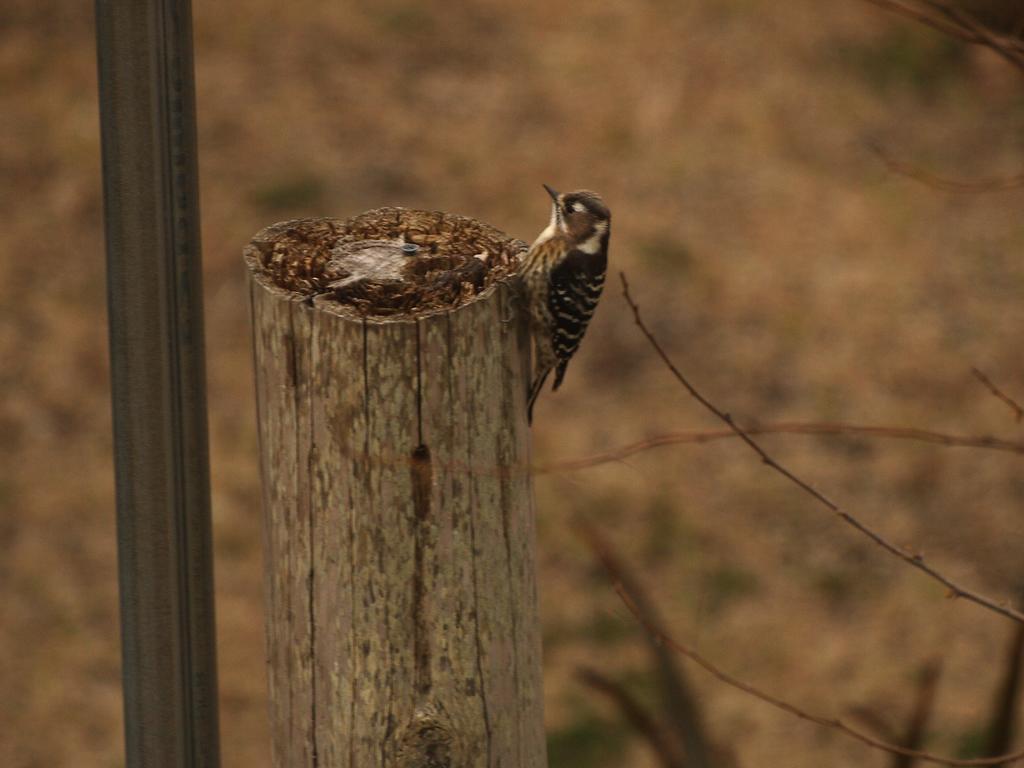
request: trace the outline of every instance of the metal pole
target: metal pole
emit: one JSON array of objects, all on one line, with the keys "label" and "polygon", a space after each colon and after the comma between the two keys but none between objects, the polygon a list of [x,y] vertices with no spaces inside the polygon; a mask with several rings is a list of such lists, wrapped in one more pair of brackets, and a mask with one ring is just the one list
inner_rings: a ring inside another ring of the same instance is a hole
[{"label": "metal pole", "polygon": [[107,262],[127,768],[217,768],[219,758],[210,512],[191,21],[190,0],[96,0]]}]

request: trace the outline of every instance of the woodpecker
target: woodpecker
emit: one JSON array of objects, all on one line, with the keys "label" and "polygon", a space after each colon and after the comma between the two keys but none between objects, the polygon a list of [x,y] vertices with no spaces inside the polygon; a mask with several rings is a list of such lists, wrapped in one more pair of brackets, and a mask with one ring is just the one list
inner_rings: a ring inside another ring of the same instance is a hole
[{"label": "woodpecker", "polygon": [[552,391],[557,390],[562,382],[569,362],[579,346],[601,295],[605,278],[610,227],[610,212],[600,196],[595,192],[584,190],[561,194],[545,184],[544,188],[553,199],[550,223],[539,235],[523,259],[520,274],[529,308],[534,346],[534,369],[528,397],[528,419],[532,423],[533,406],[549,374],[555,371]]}]

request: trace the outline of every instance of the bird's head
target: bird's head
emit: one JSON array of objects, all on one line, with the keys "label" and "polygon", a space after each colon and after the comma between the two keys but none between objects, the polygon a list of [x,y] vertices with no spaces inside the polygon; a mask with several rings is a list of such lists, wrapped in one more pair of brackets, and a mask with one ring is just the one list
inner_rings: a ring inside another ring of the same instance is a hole
[{"label": "bird's head", "polygon": [[552,216],[549,228],[553,234],[559,234],[569,239],[576,247],[585,252],[595,253],[606,245],[610,224],[610,212],[600,195],[592,191],[582,190],[566,193],[559,193],[545,183],[544,187],[552,199]]}]

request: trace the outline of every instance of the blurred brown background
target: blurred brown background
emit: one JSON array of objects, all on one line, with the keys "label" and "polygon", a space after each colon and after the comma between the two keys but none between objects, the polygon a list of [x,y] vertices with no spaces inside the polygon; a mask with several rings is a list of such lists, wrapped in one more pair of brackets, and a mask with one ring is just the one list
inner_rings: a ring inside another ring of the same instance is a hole
[{"label": "blurred brown background", "polygon": [[[224,766],[266,766],[259,502],[248,320],[240,251],[249,236],[268,223],[300,215],[346,216],[387,203],[471,214],[530,241],[546,222],[548,200],[539,184],[599,189],[614,210],[613,267],[627,270],[648,318],[689,376],[739,419],[848,420],[1024,438],[1022,427],[968,373],[976,364],[1011,393],[1024,394],[1024,191],[969,195],[945,193],[891,173],[867,147],[874,141],[899,158],[956,178],[988,177],[1024,170],[1024,77],[989,53],[965,47],[860,2],[734,0],[549,2],[488,0],[196,3],[195,23]],[[937,752],[967,754],[983,728],[1010,625],[973,606],[944,600],[941,589],[844,528],[733,441],[661,449],[592,470],[537,478],[547,711],[552,767],[651,766],[654,760],[613,709],[574,679],[578,664],[596,666],[647,700],[653,687],[640,632],[568,526],[574,514],[595,522],[637,567],[675,632],[745,679],[828,714],[863,705],[898,723],[909,706],[916,669],[930,655],[946,658],[928,745]],[[0,15],[0,685],[0,766],[110,768],[123,764],[98,127],[92,4],[50,0],[5,0]],[[1024,476],[1019,455],[889,441],[783,436],[764,439],[780,458],[900,543],[917,548],[956,577],[1008,599],[1024,586]],[[574,457],[670,430],[715,426],[661,369],[632,325],[615,277],[561,392],[541,398],[534,430],[537,461]],[[732,747],[742,766],[885,766],[886,756],[777,712],[694,671],[691,675],[713,738]]]}]

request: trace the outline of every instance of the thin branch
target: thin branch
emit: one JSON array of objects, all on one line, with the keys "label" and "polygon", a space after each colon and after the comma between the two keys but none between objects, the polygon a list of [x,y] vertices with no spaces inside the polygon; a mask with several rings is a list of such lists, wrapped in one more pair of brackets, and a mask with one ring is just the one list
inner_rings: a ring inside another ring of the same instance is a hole
[{"label": "thin branch", "polygon": [[[777,422],[742,426],[742,431],[749,435],[786,434],[813,435],[842,435],[915,441],[951,447],[964,447],[996,450],[1024,454],[1024,441],[1012,441],[984,435],[956,435],[915,428],[862,425],[839,422]],[[638,453],[661,447],[682,444],[698,444],[739,437],[733,428],[712,430],[697,430],[666,433],[599,453],[573,459],[569,459],[533,466],[533,473],[537,475],[580,470],[622,460]]]},{"label": "thin branch", "polygon": [[617,707],[624,717],[645,739],[654,752],[663,768],[685,768],[683,760],[666,736],[662,729],[641,704],[622,685],[592,669],[581,668],[576,672],[582,682],[609,698]]},{"label": "thin branch", "polygon": [[[686,757],[686,768],[710,768],[713,764],[711,749],[700,709],[690,689],[688,681],[675,656],[660,643],[650,637],[650,649],[657,675],[663,707],[667,717],[667,723]],[[576,526],[581,535],[588,540],[596,551],[601,551],[625,587],[645,614],[658,620],[658,614],[653,602],[647,596],[640,582],[602,539],[595,529],[580,520]]]},{"label": "thin branch", "polygon": [[[865,0],[873,5],[912,20],[967,43],[988,48],[1020,70],[1024,72],[1024,43],[1017,37],[1000,33],[990,28],[966,11],[937,0]],[[1024,187],[1024,173],[1019,173],[1011,176],[965,181],[946,178],[896,159],[875,144],[872,149],[892,172],[914,179],[931,187],[945,191],[975,193],[1002,191]]]},{"label": "thin branch", "polygon": [[[934,658],[925,663],[920,670],[916,686],[915,702],[908,719],[906,729],[903,734],[899,734],[873,710],[863,706],[851,707],[848,712],[850,716],[855,718],[867,726],[885,741],[898,744],[906,749],[919,750],[923,744],[928,724],[931,718],[942,662],[941,658]],[[913,768],[916,762],[916,757],[903,754],[893,754],[892,768]]]},{"label": "thin branch", "polygon": [[1017,67],[1024,68],[1024,44],[1019,40],[993,30],[970,13],[965,10],[937,0],[920,0],[927,6],[931,8],[974,39],[970,42],[989,48]]},{"label": "thin branch", "polygon": [[893,0],[865,0],[876,6],[918,22],[950,36],[958,38],[966,42],[974,44],[979,42],[975,37],[969,35],[957,25],[936,17],[917,7]]},{"label": "thin branch", "polygon": [[[738,437],[734,429],[691,430],[661,434],[602,452],[585,456],[539,464],[520,462],[509,464],[475,464],[454,459],[445,461],[434,459],[433,466],[438,469],[475,476],[498,477],[516,477],[577,471],[623,460],[633,455],[660,447],[681,444],[699,444]],[[959,435],[915,428],[849,424],[842,422],[778,422],[774,423],[754,423],[741,427],[748,434],[843,435],[857,437],[905,440],[957,448],[971,448],[1000,451],[1024,455],[1024,440],[1016,441],[999,438],[989,435]],[[382,450],[368,460],[378,466],[411,467],[415,461],[406,452]]]},{"label": "thin branch", "polygon": [[971,180],[957,180],[935,174],[925,169],[895,158],[876,142],[868,142],[868,147],[885,165],[890,172],[912,179],[938,190],[961,193],[980,193],[1004,191],[1024,187],[1024,172],[1010,176]]},{"label": "thin branch", "polygon": [[1024,415],[1024,408],[1017,402],[1002,391],[981,371],[977,367],[972,367],[971,372],[991,393],[991,394],[1004,403],[1014,412],[1015,420],[1019,423]]},{"label": "thin branch", "polygon": [[587,536],[588,542],[613,581],[615,590],[633,616],[653,639],[692,661],[721,682],[802,720],[840,732],[870,747],[892,754],[904,755],[936,764],[955,766],[993,766],[1024,760],[1024,751],[986,758],[966,759],[950,758],[915,749],[910,749],[880,740],[852,727],[837,719],[812,713],[799,707],[792,703],[767,693],[725,672],[692,648],[674,639],[658,626],[652,618],[641,610],[634,598],[623,585],[616,568],[616,561],[607,543],[591,532]]},{"label": "thin branch", "polygon": [[[934,707],[935,696],[942,669],[941,659],[932,659],[924,664],[920,672],[914,705],[909,718],[906,731],[900,741],[900,745],[910,750],[917,751],[921,748]],[[902,754],[894,756],[892,768],[913,768],[916,758],[910,755]]]},{"label": "thin branch", "polygon": [[847,709],[848,716],[866,726],[885,741],[895,743],[900,740],[900,736],[895,729],[874,710],[862,705],[854,705]]},{"label": "thin branch", "polygon": [[965,11],[936,0],[921,0],[917,2],[906,2],[902,0],[865,0],[876,6],[910,19],[967,43],[988,48],[1014,66],[1024,71],[1024,45],[1021,41],[993,30]]},{"label": "thin branch", "polygon": [[635,605],[620,584],[616,584],[616,591],[637,620],[644,624],[645,628],[667,646],[690,659],[725,684],[749,694],[773,706],[799,718],[840,732],[871,747],[894,754],[909,756],[923,761],[952,766],[992,766],[1013,763],[1024,759],[1024,750],[988,758],[962,759],[946,757],[919,750],[910,749],[881,741],[849,726],[838,719],[810,713],[789,702],[766,693],[726,673],[691,648],[678,642],[656,627],[648,625],[637,611]]},{"label": "thin branch", "polygon": [[1010,748],[1012,744],[1017,713],[1021,683],[1022,669],[1024,662],[1024,625],[1016,627],[1011,639],[1007,651],[1003,677],[1000,681],[994,700],[988,735],[987,754],[996,754],[1004,752]]},{"label": "thin branch", "polygon": [[899,547],[852,514],[842,508],[823,493],[776,461],[746,432],[737,425],[730,414],[719,409],[699,392],[679,370],[641,319],[639,307],[631,296],[627,279],[624,273],[620,272],[623,294],[633,313],[635,323],[673,375],[692,397],[723,422],[760,457],[762,462],[797,486],[835,514],[845,523],[870,539],[883,549],[947,587],[952,597],[961,597],[1015,621],[1024,623],[1024,614],[1007,605],[998,602],[978,592],[961,585],[928,564],[920,553],[911,553]]}]

